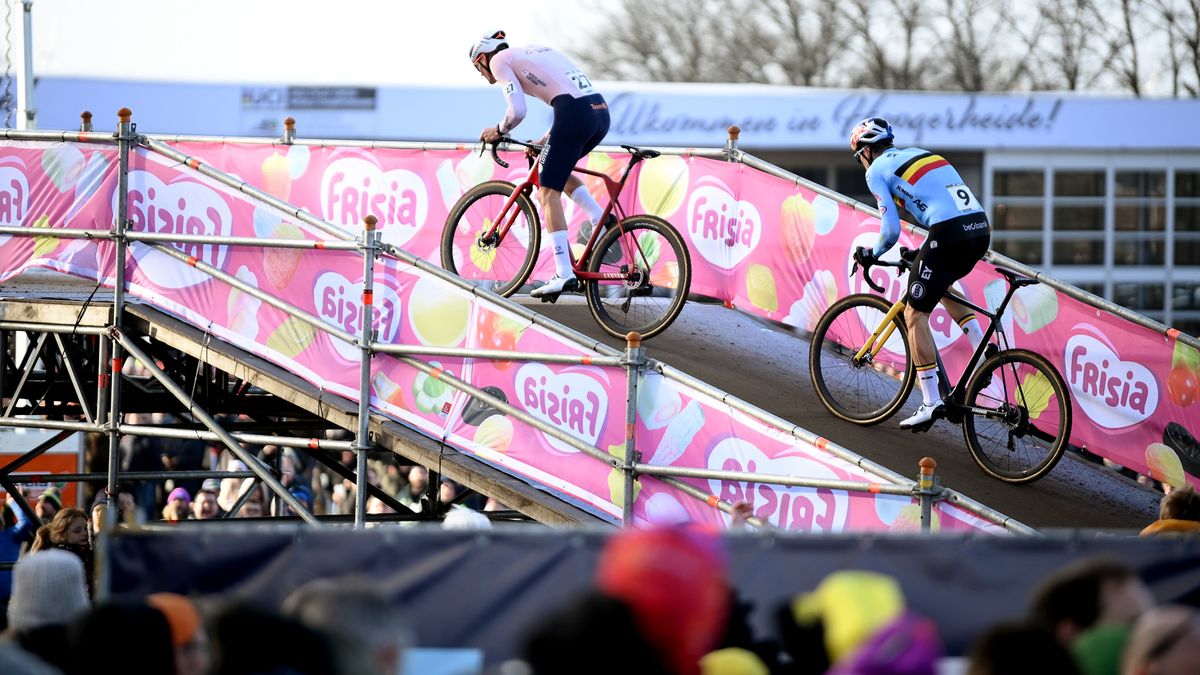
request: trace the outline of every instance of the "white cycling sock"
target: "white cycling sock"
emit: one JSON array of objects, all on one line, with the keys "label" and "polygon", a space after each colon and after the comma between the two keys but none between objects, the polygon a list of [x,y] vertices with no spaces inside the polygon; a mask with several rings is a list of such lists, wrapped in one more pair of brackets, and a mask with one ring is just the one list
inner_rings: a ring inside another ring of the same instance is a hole
[{"label": "white cycling sock", "polygon": [[563,278],[567,278],[574,277],[574,273],[571,265],[569,237],[567,230],[550,231],[553,248],[556,275]]},{"label": "white cycling sock", "polygon": [[983,338],[983,332],[975,314],[969,314],[961,319],[958,323],[961,328],[968,338],[971,344],[973,350],[977,349]]},{"label": "white cycling sock", "polygon": [[603,213],[603,210],[591,195],[585,185],[581,185],[569,195],[574,203],[583,209],[589,221],[594,225],[598,223],[600,218]]},{"label": "white cycling sock", "polygon": [[916,366],[916,373],[923,399],[923,403],[928,406],[941,399],[938,387],[938,368],[936,363],[925,366]]}]

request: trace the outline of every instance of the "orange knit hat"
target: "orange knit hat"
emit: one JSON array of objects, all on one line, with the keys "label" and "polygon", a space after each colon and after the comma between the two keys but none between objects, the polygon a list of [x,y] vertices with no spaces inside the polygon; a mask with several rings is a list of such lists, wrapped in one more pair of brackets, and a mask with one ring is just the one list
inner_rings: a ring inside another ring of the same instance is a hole
[{"label": "orange knit hat", "polygon": [[187,598],[179,594],[163,592],[149,595],[146,599],[148,605],[157,609],[165,616],[170,627],[172,642],[175,647],[181,647],[192,641],[201,625],[201,618],[193,603]]}]

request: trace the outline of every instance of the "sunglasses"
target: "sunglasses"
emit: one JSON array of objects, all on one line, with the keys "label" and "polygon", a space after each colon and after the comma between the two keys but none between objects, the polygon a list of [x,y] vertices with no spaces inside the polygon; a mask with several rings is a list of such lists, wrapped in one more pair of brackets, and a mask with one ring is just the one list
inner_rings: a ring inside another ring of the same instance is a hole
[{"label": "sunglasses", "polygon": [[853,157],[856,162],[860,162],[862,154],[868,149],[868,146],[863,146],[856,151],[853,155]]}]

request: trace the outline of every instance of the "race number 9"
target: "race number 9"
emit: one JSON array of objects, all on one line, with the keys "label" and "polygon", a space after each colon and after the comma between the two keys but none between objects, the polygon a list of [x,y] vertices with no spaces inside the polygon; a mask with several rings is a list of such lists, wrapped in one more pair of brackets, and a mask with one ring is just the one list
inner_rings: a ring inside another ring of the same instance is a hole
[{"label": "race number 9", "polygon": [[982,210],[981,206],[971,191],[970,188],[963,184],[945,186],[948,193],[960,212]]}]

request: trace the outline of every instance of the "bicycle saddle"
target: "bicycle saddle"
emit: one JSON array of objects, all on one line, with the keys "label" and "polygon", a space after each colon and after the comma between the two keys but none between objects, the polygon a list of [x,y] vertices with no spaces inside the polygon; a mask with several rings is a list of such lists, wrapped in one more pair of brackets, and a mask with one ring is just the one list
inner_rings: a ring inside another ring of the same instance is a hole
[{"label": "bicycle saddle", "polygon": [[1041,283],[1037,280],[1020,274],[1016,272],[1002,267],[996,266],[996,271],[1008,279],[1009,283],[1016,287],[1021,287]]},{"label": "bicycle saddle", "polygon": [[662,155],[659,151],[648,149],[641,149],[633,146],[625,145],[620,146],[631,153],[635,157],[641,159],[652,159]]}]

